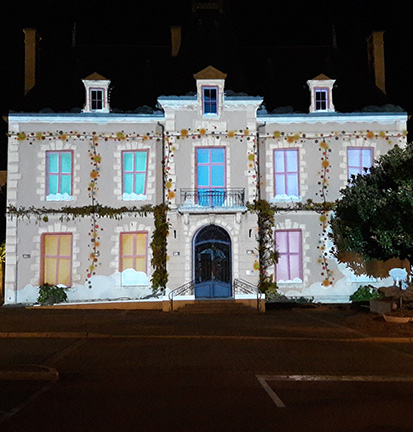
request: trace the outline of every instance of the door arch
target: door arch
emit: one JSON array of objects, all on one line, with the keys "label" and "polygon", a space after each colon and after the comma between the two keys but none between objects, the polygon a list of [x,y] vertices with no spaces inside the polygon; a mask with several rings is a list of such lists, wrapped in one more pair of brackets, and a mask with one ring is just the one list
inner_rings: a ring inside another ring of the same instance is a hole
[{"label": "door arch", "polygon": [[198,231],[194,238],[194,266],[195,298],[226,298],[231,297],[232,291],[231,285],[232,275],[232,261],[231,240],[227,231],[216,225],[209,225]]}]

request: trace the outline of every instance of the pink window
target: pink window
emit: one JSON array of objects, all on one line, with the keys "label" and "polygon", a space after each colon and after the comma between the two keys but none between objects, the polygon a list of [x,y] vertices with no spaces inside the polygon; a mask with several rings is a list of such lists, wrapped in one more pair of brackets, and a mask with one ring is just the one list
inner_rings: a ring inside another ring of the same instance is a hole
[{"label": "pink window", "polygon": [[356,176],[359,174],[365,174],[367,169],[371,167],[373,162],[373,148],[367,147],[350,147],[347,149],[348,165],[348,178],[351,178],[352,175]]},{"label": "pink window", "polygon": [[302,280],[302,235],[301,230],[277,230],[275,233],[275,242],[276,248],[279,253],[279,260],[276,266],[276,275],[277,281],[292,281],[296,279]]},{"label": "pink window", "polygon": [[66,286],[71,286],[72,272],[72,234],[68,233],[54,233],[52,234],[43,234],[42,238],[41,253],[41,265],[42,269],[41,274],[41,283],[58,284],[62,284]]},{"label": "pink window", "polygon": [[128,269],[133,269],[137,271],[147,272],[147,232],[127,232],[121,233],[120,240],[120,271]]},{"label": "pink window", "polygon": [[298,153],[298,149],[276,149],[274,152],[274,173],[275,195],[278,196],[282,195],[298,197],[299,195],[299,174]]}]

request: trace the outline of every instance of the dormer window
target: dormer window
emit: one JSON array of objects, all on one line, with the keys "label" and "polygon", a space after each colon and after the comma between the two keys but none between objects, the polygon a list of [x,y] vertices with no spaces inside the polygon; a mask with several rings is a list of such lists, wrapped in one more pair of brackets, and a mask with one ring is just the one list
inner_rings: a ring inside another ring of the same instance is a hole
[{"label": "dormer window", "polygon": [[333,86],[336,81],[320,73],[320,75],[311,80],[307,81],[311,94],[311,98],[310,113],[317,112],[334,112],[335,110],[333,103],[332,94]]},{"label": "dormer window", "polygon": [[314,90],[315,106],[315,110],[318,111],[324,111],[328,110],[328,89],[322,88],[317,88]]},{"label": "dormer window", "polygon": [[94,111],[99,111],[103,109],[104,105],[104,90],[102,89],[91,89],[90,92],[91,110]]},{"label": "dormer window", "polygon": [[218,109],[218,88],[216,87],[203,87],[203,113],[207,115],[212,114],[216,115],[218,112],[217,107]]},{"label": "dormer window", "polygon": [[102,76],[96,73],[95,73],[82,80],[85,86],[86,94],[86,99],[84,108],[82,112],[89,113],[110,113],[109,105],[108,96],[108,91],[110,80],[108,80]]}]

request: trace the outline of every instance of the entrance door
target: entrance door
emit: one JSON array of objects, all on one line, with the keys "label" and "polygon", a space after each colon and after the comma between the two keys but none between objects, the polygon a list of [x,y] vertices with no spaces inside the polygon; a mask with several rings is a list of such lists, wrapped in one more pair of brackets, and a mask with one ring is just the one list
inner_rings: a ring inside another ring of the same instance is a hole
[{"label": "entrance door", "polygon": [[231,241],[227,232],[223,229],[215,225],[209,225],[199,231],[195,238],[194,250],[195,284],[195,298],[226,298],[231,297]]}]

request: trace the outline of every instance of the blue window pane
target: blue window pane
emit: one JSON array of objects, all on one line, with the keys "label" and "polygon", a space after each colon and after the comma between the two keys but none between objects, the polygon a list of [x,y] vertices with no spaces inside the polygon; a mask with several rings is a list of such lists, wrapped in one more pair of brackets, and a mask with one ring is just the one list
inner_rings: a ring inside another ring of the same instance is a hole
[{"label": "blue window pane", "polygon": [[61,176],[61,189],[60,193],[62,194],[66,193],[69,195],[71,195],[71,176],[67,175],[63,175],[65,176]]},{"label": "blue window pane", "polygon": [[136,152],[135,155],[135,167],[136,171],[146,171],[146,163],[147,155],[146,151],[144,152]]},{"label": "blue window pane", "polygon": [[298,152],[295,150],[290,150],[286,152],[286,158],[287,172],[296,172],[298,171],[297,166],[297,160]]},{"label": "blue window pane", "polygon": [[132,153],[124,153],[124,157],[123,162],[124,162],[124,166],[123,166],[125,171],[133,171],[133,159],[134,154]]},{"label": "blue window pane", "polygon": [[298,175],[296,174],[288,174],[287,177],[287,195],[290,196],[298,196]]},{"label": "blue window pane", "polygon": [[209,163],[209,149],[197,149],[197,159],[198,163]]},{"label": "blue window pane", "polygon": [[209,186],[209,167],[207,166],[198,166],[198,186]]},{"label": "blue window pane", "polygon": [[286,194],[285,176],[283,174],[279,174],[275,176],[275,183],[276,191],[276,195],[282,195]]},{"label": "blue window pane", "polygon": [[135,190],[134,192],[139,195],[140,194],[144,194],[145,190],[145,174],[143,173],[139,173],[135,175]]},{"label": "blue window pane", "polygon": [[59,167],[59,155],[56,153],[49,153],[48,156],[48,169],[49,173],[58,173]]},{"label": "blue window pane", "polygon": [[275,159],[275,172],[280,173],[285,171],[284,160],[284,151],[275,151],[274,155]]},{"label": "blue window pane", "polygon": [[124,192],[129,194],[132,193],[133,193],[133,174],[131,173],[129,174],[124,174]]},{"label": "blue window pane", "polygon": [[58,176],[56,175],[49,175],[49,194],[57,194],[58,192]]},{"label": "blue window pane", "polygon": [[215,187],[219,186],[223,187],[225,184],[224,171],[224,167],[221,165],[217,166],[211,166],[211,186]]},{"label": "blue window pane", "polygon": [[224,161],[224,149],[222,148],[218,149],[211,149],[211,162],[214,163],[223,163]]},{"label": "blue window pane", "polygon": [[372,160],[372,149],[363,149],[362,156],[362,166],[368,168],[372,167],[371,166]]},{"label": "blue window pane", "polygon": [[71,153],[61,153],[61,172],[64,173],[71,173],[72,163],[72,157]]}]

